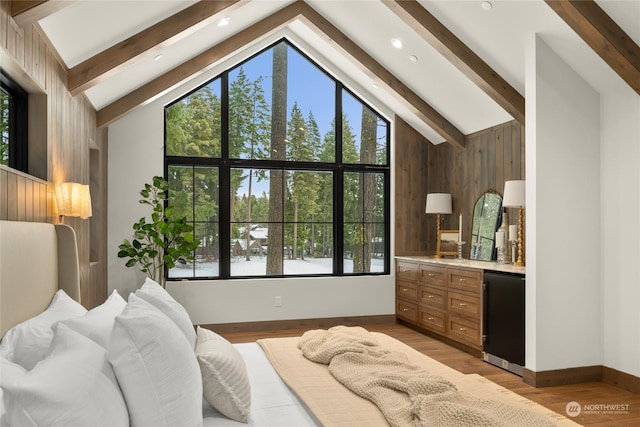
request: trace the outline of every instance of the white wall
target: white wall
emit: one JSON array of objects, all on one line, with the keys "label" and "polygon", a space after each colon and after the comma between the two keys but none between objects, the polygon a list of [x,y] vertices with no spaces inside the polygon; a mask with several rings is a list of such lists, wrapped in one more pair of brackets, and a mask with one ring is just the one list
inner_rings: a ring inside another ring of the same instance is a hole
[{"label": "white wall", "polygon": [[[395,313],[395,291],[394,276],[359,277],[208,281],[169,282],[168,289],[177,300],[183,304],[196,324],[204,324],[350,316],[386,315]],[[164,105],[176,99],[241,60],[237,57],[230,59],[147,105],[134,111],[109,126],[108,239],[108,282],[109,292],[116,288],[125,297],[143,283],[145,276],[135,268],[126,268],[124,260],[117,258],[118,246],[124,239],[132,237],[132,224],[150,212],[138,203],[140,189],[155,175],[163,175]],[[383,107],[374,103],[373,106],[388,117],[394,116]],[[351,79],[336,72],[336,76],[349,86]],[[274,297],[281,296],[283,306],[275,308]],[[262,41],[265,46],[273,40]],[[356,93],[367,93],[357,89]],[[391,243],[394,235],[391,230]]]},{"label": "white wall", "polygon": [[527,272],[526,365],[529,370],[541,371],[593,365],[602,365],[640,377],[640,280],[637,273],[640,259],[640,97],[624,82],[598,93],[583,80],[579,73],[569,67],[538,35],[531,39],[527,54],[526,105],[527,218]]},{"label": "white wall", "polygon": [[526,365],[529,370],[542,371],[581,366],[600,365],[602,361],[601,276],[600,148],[600,96],[536,35],[529,53],[533,55],[527,69],[528,75],[526,93],[526,160],[527,199],[526,214],[527,309],[526,332]]},{"label": "white wall", "polygon": [[619,90],[613,90],[602,97],[602,131],[601,135],[602,203],[603,286],[601,293],[603,305],[604,365],[640,377],[640,278],[638,274],[640,262],[640,97],[622,82]]}]

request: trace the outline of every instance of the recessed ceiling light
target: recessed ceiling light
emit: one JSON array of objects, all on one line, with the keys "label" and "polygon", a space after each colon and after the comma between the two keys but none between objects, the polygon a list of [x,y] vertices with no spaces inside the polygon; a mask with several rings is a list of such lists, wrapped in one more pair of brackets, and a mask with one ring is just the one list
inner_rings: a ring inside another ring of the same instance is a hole
[{"label": "recessed ceiling light", "polygon": [[492,9],[492,3],[488,1],[484,1],[480,3],[483,10],[488,11]]},{"label": "recessed ceiling light", "polygon": [[163,55],[161,54],[157,54],[153,59],[154,61],[158,61],[162,59]]},{"label": "recessed ceiling light", "polygon": [[409,61],[415,62],[413,63],[418,62],[418,57],[415,55],[410,55],[409,59],[411,60]]},{"label": "recessed ceiling light", "polygon": [[217,25],[218,27],[222,27],[227,26],[230,22],[230,18],[228,17],[224,17],[219,21]]},{"label": "recessed ceiling light", "polygon": [[397,49],[402,49],[403,47],[403,42],[398,38],[392,38],[390,41],[393,47]]}]

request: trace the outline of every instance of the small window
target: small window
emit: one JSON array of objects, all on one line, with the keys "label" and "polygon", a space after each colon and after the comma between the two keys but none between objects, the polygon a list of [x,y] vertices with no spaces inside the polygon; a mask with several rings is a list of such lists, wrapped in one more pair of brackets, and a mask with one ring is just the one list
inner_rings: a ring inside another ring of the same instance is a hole
[{"label": "small window", "polygon": [[25,91],[5,74],[0,74],[0,133],[1,137],[0,146],[0,164],[5,165],[24,172],[28,172],[27,143],[27,135],[28,95]]}]

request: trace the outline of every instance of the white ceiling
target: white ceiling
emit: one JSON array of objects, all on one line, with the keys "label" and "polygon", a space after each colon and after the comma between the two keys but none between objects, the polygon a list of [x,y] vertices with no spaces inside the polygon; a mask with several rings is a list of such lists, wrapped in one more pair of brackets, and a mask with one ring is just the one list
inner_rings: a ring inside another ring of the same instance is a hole
[{"label": "white ceiling", "polygon": [[[379,0],[306,0],[309,4],[466,135],[511,120],[511,116],[405,24]],[[596,90],[602,93],[623,81],[541,0],[492,0],[492,10],[485,11],[478,0],[453,0],[431,1],[419,0],[420,4],[445,25],[523,96],[525,92],[525,54],[527,45],[535,33],[540,34],[547,44],[551,47]],[[68,68],[72,67],[115,44],[193,4],[194,0],[144,0],[128,1],[80,0],[38,22]],[[155,62],[152,57],[142,57],[131,66],[87,90],[86,95],[95,108],[99,110],[146,83],[289,4],[291,0],[245,0],[243,4],[227,15],[231,20],[228,26],[218,27],[215,22],[180,41],[163,48],[161,59]],[[411,112],[407,104],[390,95],[389,88],[374,89],[372,80],[349,59],[300,21],[295,21],[281,32],[336,76],[346,78],[354,91],[373,104],[400,115],[433,143],[444,142],[443,138]],[[621,1],[599,0],[599,4],[636,43],[640,44],[640,0]],[[398,50],[390,46],[391,37],[400,38],[404,43],[404,49]],[[237,54],[231,61],[238,62],[254,52],[257,47]],[[410,60],[410,55],[416,55],[417,63]]]}]

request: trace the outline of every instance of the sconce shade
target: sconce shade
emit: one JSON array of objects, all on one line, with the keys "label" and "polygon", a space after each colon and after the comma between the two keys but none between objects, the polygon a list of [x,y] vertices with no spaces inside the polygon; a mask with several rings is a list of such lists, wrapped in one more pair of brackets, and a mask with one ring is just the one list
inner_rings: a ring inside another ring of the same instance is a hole
[{"label": "sconce shade", "polygon": [[426,203],[425,213],[430,214],[452,214],[452,203],[451,194],[447,193],[431,193],[427,194]]},{"label": "sconce shade", "polygon": [[506,181],[505,183],[503,201],[503,207],[507,207],[512,208],[525,206],[526,197],[525,196],[525,180],[513,180],[511,181]]},{"label": "sconce shade", "polygon": [[87,219],[92,216],[91,200],[89,186],[76,183],[62,182],[64,183],[56,183],[55,188],[58,213],[60,215],[75,217],[79,217],[83,219]]}]

